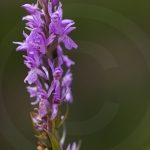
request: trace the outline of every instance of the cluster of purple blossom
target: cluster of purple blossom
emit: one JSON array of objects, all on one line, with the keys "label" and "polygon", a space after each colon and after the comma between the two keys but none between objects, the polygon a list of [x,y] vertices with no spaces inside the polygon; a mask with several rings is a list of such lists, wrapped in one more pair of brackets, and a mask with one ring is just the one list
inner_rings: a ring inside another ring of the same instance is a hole
[{"label": "cluster of purple blossom", "polygon": [[[71,92],[70,85],[72,81],[72,74],[70,71],[70,66],[76,64],[72,60],[68,58],[68,56],[63,54],[63,51],[60,44],[62,42],[66,49],[70,50],[78,47],[76,43],[67,35],[72,31],[77,28],[71,26],[75,24],[74,20],[66,19],[62,19],[63,14],[62,5],[58,0],[51,0],[53,1],[45,0],[38,0],[37,4],[31,4],[33,5],[27,4],[23,5],[22,7],[27,10],[30,14],[22,18],[23,20],[27,20],[26,27],[30,32],[28,36],[23,30],[23,34],[26,39],[22,42],[12,42],[20,45],[15,49],[18,51],[26,51],[28,55],[23,55],[24,59],[25,57],[24,63],[30,70],[27,76],[24,80],[25,83],[34,84],[34,86],[27,86],[27,90],[30,94],[30,97],[36,97],[36,101],[31,103],[33,106],[38,104],[38,108],[34,108],[39,113],[32,113],[32,118],[34,122],[36,129],[41,132],[45,130],[51,132],[53,127],[53,120],[58,120],[57,115],[58,117],[58,110],[60,105],[63,101],[70,102],[74,101]],[[76,150],[76,144],[74,143],[72,147],[68,146],[67,150]],[[65,75],[61,65],[65,65],[67,68]],[[38,8],[38,2],[40,5],[42,9]]]}]

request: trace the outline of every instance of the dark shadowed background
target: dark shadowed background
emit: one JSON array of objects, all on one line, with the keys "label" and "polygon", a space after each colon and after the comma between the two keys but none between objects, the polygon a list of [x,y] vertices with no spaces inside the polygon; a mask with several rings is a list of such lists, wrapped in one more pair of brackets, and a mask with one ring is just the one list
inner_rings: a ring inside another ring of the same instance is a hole
[{"label": "dark shadowed background", "polygon": [[[65,149],[68,143],[77,142],[82,138],[82,143],[81,150],[150,150],[150,1],[148,0],[75,0],[62,0],[64,14],[64,18],[72,19],[75,21],[77,29],[70,34],[71,38],[78,44],[79,48],[76,50],[72,49],[71,51],[64,49],[64,53],[68,54],[71,59],[77,63],[72,67],[73,77],[72,90],[74,99],[74,103],[70,105],[70,109],[69,116],[66,123],[67,129],[67,137],[65,143]],[[26,3],[37,3],[33,0],[1,0],[0,5],[0,150],[32,150],[36,149],[37,142],[32,129],[29,113],[34,107],[29,104],[35,99],[30,99],[26,90],[26,86],[23,81],[27,74],[28,69],[23,63],[23,52],[15,52],[16,45],[12,45],[12,41],[23,41],[22,29],[24,31],[25,21],[22,21],[22,17],[28,14],[21,6]]]}]

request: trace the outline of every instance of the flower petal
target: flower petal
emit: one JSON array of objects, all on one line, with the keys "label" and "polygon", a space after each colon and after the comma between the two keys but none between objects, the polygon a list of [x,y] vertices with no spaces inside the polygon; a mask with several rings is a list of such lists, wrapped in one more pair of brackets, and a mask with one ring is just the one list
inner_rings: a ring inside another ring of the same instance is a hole
[{"label": "flower petal", "polygon": [[67,55],[64,55],[63,58],[63,60],[66,66],[69,67],[70,67],[70,66],[75,64],[75,62],[70,59],[69,59]]},{"label": "flower petal", "polygon": [[57,116],[58,110],[58,105],[57,104],[53,104],[52,106],[52,110],[51,119],[52,120]]},{"label": "flower petal", "polygon": [[46,77],[45,73],[42,73],[44,72],[37,68],[35,69],[36,71],[36,73],[47,80],[48,80],[47,75]]},{"label": "flower petal", "polygon": [[47,46],[53,42],[56,36],[56,34],[55,36],[53,32],[48,38],[46,41],[46,46]]},{"label": "flower petal", "polygon": [[48,63],[52,71],[53,74],[54,71],[54,66],[50,59],[48,57]]},{"label": "flower petal", "polygon": [[34,97],[37,96],[37,87],[35,87],[27,86],[26,88],[29,93],[30,93],[30,97]]},{"label": "flower petal", "polygon": [[72,50],[70,49],[74,48],[76,49],[78,46],[77,45],[69,36],[65,35],[64,40],[63,38],[63,42],[65,46],[68,50]]},{"label": "flower petal", "polygon": [[35,102],[31,102],[31,105],[35,105],[39,103],[40,100],[38,96]]},{"label": "flower petal", "polygon": [[34,83],[37,79],[37,74],[34,68],[33,70],[29,71],[28,75],[27,76],[24,81],[26,83],[27,80],[29,84],[30,84]]},{"label": "flower petal", "polygon": [[56,82],[52,81],[51,85],[48,91],[48,98],[51,94],[51,93],[54,89],[56,85]]},{"label": "flower petal", "polygon": [[24,4],[26,5],[22,5],[22,8],[26,9],[30,14],[32,14],[36,12],[37,5],[35,4],[36,5]]},{"label": "flower petal", "polygon": [[48,71],[45,66],[42,66],[42,68],[44,71],[46,75],[48,80],[49,80],[49,75]]},{"label": "flower petal", "polygon": [[24,31],[23,29],[23,34],[26,39],[28,36]]}]

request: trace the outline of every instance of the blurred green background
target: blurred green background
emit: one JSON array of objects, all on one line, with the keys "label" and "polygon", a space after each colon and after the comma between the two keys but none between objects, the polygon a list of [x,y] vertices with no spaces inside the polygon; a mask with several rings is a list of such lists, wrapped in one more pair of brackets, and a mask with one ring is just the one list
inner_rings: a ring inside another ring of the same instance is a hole
[{"label": "blurred green background", "polygon": [[[74,103],[70,105],[70,110],[67,122],[67,135],[65,143],[65,148],[68,143],[82,139],[81,150],[150,150],[150,58],[150,1],[146,0],[141,1],[137,0],[79,0],[62,0],[64,14],[64,18],[72,19],[75,21],[77,29],[70,34],[71,38],[80,46],[77,50],[68,51],[64,48],[64,53],[68,54],[70,58],[77,63],[72,67],[73,77],[72,90],[74,99]],[[15,52],[16,45],[12,45],[12,41],[23,41],[22,29],[24,31],[25,22],[20,19],[28,13],[20,6],[26,3],[36,3],[36,1],[30,0],[1,0],[0,7],[0,86],[0,138],[0,149],[5,150],[21,150],[36,149],[37,142],[32,129],[29,113],[34,107],[29,104],[35,99],[30,99],[26,90],[26,86],[23,81],[27,74],[28,69],[23,65],[23,56],[24,52]]]}]

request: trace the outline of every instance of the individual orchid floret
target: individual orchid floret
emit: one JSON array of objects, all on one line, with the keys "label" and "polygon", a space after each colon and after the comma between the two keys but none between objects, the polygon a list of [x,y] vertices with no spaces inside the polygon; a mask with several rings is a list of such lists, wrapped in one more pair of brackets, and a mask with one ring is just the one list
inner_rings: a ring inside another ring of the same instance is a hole
[{"label": "individual orchid floret", "polygon": [[26,83],[27,80],[29,84],[31,84],[37,81],[38,77],[38,75],[46,79],[47,81],[48,79],[44,72],[37,68],[33,68],[35,69],[32,69],[29,71],[27,76],[24,81]]},{"label": "individual orchid floret", "polygon": [[42,99],[41,101],[40,99],[39,105],[38,112],[41,118],[45,117],[47,115],[48,111],[50,108],[50,104],[48,100],[44,99]]},{"label": "individual orchid floret", "polygon": [[45,15],[44,14],[40,12],[36,11],[36,14],[32,15],[28,15],[22,18],[22,20],[25,20],[29,22],[26,23],[26,27],[27,26],[33,29],[34,28],[41,28],[39,27],[44,26],[44,22],[41,18],[41,16]]},{"label": "individual orchid floret", "polygon": [[35,14],[37,10],[37,6],[38,8],[37,4],[31,4],[33,5],[27,4],[23,5],[22,4],[22,8],[26,9],[30,14]]},{"label": "individual orchid floret", "polygon": [[63,71],[60,65],[59,67],[55,68],[54,73],[53,71],[53,76],[54,80],[59,80],[63,73]]},{"label": "individual orchid floret", "polygon": [[30,22],[26,23],[26,26],[28,26],[32,28],[41,28],[39,27],[44,26],[44,22],[41,17],[42,16],[45,14],[41,11],[38,11],[41,9],[38,9],[38,5],[36,4],[31,4],[33,5],[27,4],[23,5],[22,7],[28,11],[31,15],[28,15],[22,18],[22,20],[26,20]]},{"label": "individual orchid floret", "polygon": [[16,49],[17,51],[22,50],[28,50],[26,51],[30,54],[33,54],[38,51],[39,52],[42,54],[45,54],[46,52],[46,46],[47,46],[52,43],[55,37],[54,33],[53,35],[52,33],[48,38],[47,40],[43,32],[42,33],[42,29],[38,29],[36,28],[32,30],[29,36],[27,36],[26,40],[22,42],[12,42],[15,44],[20,44],[20,46]]},{"label": "individual orchid floret", "polygon": [[[62,93],[63,93],[66,91],[64,90],[70,88],[71,83],[72,81],[72,73],[70,73],[70,69],[68,69],[68,70],[64,77],[63,76],[62,85],[63,89],[62,87]],[[67,93],[65,97],[66,100],[70,102],[74,101],[73,100],[73,96],[72,95],[71,88],[68,93],[67,91]]]},{"label": "individual orchid floret", "polygon": [[41,88],[37,89],[40,91],[38,93],[37,91],[37,95],[40,99],[47,100],[48,99],[48,95],[46,91]]},{"label": "individual orchid floret", "polygon": [[50,87],[48,91],[48,96],[50,96],[51,92],[57,87],[55,86],[60,84],[59,80],[61,77],[63,73],[63,71],[60,65],[62,64],[59,64],[59,66],[55,68],[54,69],[54,64],[52,63],[50,59],[48,59],[48,63],[52,71],[53,79],[53,80]]},{"label": "individual orchid floret", "polygon": [[58,106],[60,103],[60,85],[59,81],[57,85],[56,83],[55,94],[54,92],[53,97],[52,102],[53,100],[52,109],[51,120],[52,120],[57,116],[58,110]]},{"label": "individual orchid floret", "polygon": [[36,101],[32,102],[31,101],[31,105],[35,105],[39,103],[40,99],[37,95],[38,90],[37,86],[35,87],[27,86],[26,88],[29,93],[31,98],[34,97],[36,97]]},{"label": "individual orchid floret", "polygon": [[50,59],[48,59],[48,63],[52,71],[52,73],[54,80],[59,80],[63,73],[63,71],[61,67],[61,64],[63,63],[58,64],[58,67],[54,68],[54,64],[52,63]]},{"label": "individual orchid floret", "polygon": [[[26,58],[26,60],[24,60],[24,64],[29,68],[31,69],[39,67],[40,63],[37,59],[37,61],[32,58],[33,57],[23,55],[24,58]],[[34,54],[34,56],[35,56],[35,55]]]},{"label": "individual orchid floret", "polygon": [[65,46],[68,50],[72,50],[70,49],[74,48],[76,49],[78,46],[77,45],[68,35],[70,32],[76,29],[76,27],[70,27],[75,24],[73,20],[65,20],[62,24],[63,29],[62,33],[59,38],[58,41],[60,42],[58,43],[63,42]]},{"label": "individual orchid floret", "polygon": [[74,24],[74,21],[70,20],[67,20],[63,21],[62,18],[63,12],[61,7],[62,5],[63,4],[59,3],[59,8],[58,6],[57,12],[56,10],[53,14],[51,10],[52,8],[50,4],[49,7],[49,12],[51,16],[51,23],[49,25],[49,30],[54,33],[57,34],[61,35],[60,36],[58,40],[59,43],[62,42],[64,43],[65,47],[69,50],[73,48],[77,49],[76,48],[78,47],[77,44],[67,35],[73,30],[77,28],[73,27],[70,26]]},{"label": "individual orchid floret", "polygon": [[63,100],[67,94],[68,93],[70,92],[70,89],[67,89],[66,93],[63,93],[62,97],[60,99],[60,83],[59,81],[56,85],[55,89],[55,93],[53,93],[52,104],[52,112],[51,119],[53,120],[57,115],[58,111],[58,107],[60,103],[62,103]]},{"label": "individual orchid floret", "polygon": [[59,37],[61,38],[58,39],[59,43],[62,42],[63,42],[65,47],[69,50],[71,50],[73,48],[77,49],[78,45],[68,36],[67,35],[63,35]]},{"label": "individual orchid floret", "polygon": [[38,51],[43,54],[47,53],[46,52],[46,38],[41,29],[33,29],[30,34],[26,40],[27,46],[28,44],[28,49],[29,53],[33,53],[34,51]]},{"label": "individual orchid floret", "polygon": [[51,17],[51,22],[49,26],[49,30],[54,33],[57,34],[61,34],[62,30],[61,23],[61,18],[62,14],[59,14],[62,12],[57,11],[53,13]]}]

